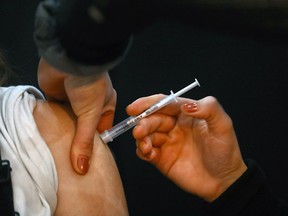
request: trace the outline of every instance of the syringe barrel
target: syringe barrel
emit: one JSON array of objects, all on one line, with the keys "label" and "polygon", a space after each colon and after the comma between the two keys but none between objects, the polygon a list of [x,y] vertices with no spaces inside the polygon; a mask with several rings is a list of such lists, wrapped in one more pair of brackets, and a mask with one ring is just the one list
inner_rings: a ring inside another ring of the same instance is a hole
[{"label": "syringe barrel", "polygon": [[172,93],[168,96],[167,96],[155,104],[153,105],[144,112],[146,116],[147,116],[155,112],[163,107],[164,107],[174,101],[178,102],[177,101],[177,100],[174,95],[173,91],[170,92]]},{"label": "syringe barrel", "polygon": [[119,123],[110,129],[103,132],[100,136],[104,143],[112,142],[113,140],[114,139],[123,133],[136,125],[141,119],[146,117],[174,101],[178,102],[177,101],[177,97],[183,94],[193,88],[200,85],[197,79],[194,80],[196,81],[187,86],[174,94],[173,91],[169,91],[172,93],[170,95],[157,102],[157,103],[153,105],[142,113],[137,116],[131,116],[123,121]]},{"label": "syringe barrel", "polygon": [[105,130],[100,136],[104,143],[112,142],[113,140],[114,139],[126,131],[135,126],[137,122],[133,123],[131,123],[131,121],[134,117],[135,116],[130,116],[130,117],[126,119],[114,126],[110,129],[109,130]]},{"label": "syringe barrel", "polygon": [[175,99],[173,92],[171,90],[171,95],[168,96],[162,99],[162,100],[155,104],[151,107],[141,114],[135,117],[136,116],[131,116],[114,126],[110,129],[103,132],[100,136],[104,143],[112,142],[114,139],[126,131],[133,127],[143,118],[151,114],[170,103]]}]

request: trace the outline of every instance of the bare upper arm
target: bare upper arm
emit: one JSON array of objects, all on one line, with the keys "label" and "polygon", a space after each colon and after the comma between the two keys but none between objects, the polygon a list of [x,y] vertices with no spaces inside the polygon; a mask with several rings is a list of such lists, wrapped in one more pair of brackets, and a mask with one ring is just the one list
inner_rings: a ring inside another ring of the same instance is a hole
[{"label": "bare upper arm", "polygon": [[75,117],[70,108],[62,104],[44,101],[39,101],[34,111],[34,117],[40,132],[49,147],[54,159],[56,165],[58,176],[58,205],[55,215],[67,215],[71,216],[75,215],[114,215],[128,215],[125,197],[119,173],[113,157],[107,145],[101,142],[98,135],[95,135],[95,139],[89,172],[82,176],[73,171],[70,160],[70,148],[75,130]]}]

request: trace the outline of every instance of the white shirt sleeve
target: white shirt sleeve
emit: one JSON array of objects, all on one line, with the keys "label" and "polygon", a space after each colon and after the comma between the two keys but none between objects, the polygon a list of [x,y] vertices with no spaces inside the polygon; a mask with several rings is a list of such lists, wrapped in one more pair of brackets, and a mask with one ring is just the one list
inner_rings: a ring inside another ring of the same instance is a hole
[{"label": "white shirt sleeve", "polygon": [[56,168],[52,155],[48,147],[39,132],[33,116],[33,111],[36,104],[36,99],[44,99],[42,93],[34,87],[30,86],[14,86],[10,87],[4,87],[0,88],[0,145],[2,158],[10,161],[12,172],[11,171],[15,211],[19,212],[21,216],[49,216],[54,214],[57,203],[57,187],[58,182]]}]

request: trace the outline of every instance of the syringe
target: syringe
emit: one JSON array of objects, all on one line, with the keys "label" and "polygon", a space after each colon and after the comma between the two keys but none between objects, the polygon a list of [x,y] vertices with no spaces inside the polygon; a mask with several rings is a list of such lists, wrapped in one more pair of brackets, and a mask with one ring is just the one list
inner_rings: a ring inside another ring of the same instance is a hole
[{"label": "syringe", "polygon": [[173,91],[170,91],[171,94],[150,107],[142,113],[137,116],[131,116],[114,126],[110,129],[109,130],[105,130],[100,136],[104,143],[112,142],[113,140],[114,139],[120,135],[136,125],[140,120],[146,117],[160,109],[174,101],[178,102],[177,101],[177,97],[181,95],[195,87],[200,85],[197,79],[195,79],[195,81],[189,85],[180,90],[174,94]]}]

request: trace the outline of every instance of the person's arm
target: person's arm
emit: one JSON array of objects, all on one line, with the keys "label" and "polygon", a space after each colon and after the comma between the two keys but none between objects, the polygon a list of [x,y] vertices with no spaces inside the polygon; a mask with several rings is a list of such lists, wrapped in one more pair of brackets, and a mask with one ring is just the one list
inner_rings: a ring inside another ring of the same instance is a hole
[{"label": "person's arm", "polygon": [[[270,192],[262,172],[258,166],[252,160],[243,161],[233,126],[233,122],[215,98],[211,97],[206,97],[197,101],[183,98],[179,98],[178,103],[173,103],[165,107],[157,112],[140,121],[133,131],[133,135],[136,140],[137,150],[136,152],[139,158],[149,162],[182,189],[201,198],[207,202],[206,210],[211,215],[225,215],[233,216],[252,215],[284,215],[288,213],[288,208],[277,198]],[[163,95],[156,95],[138,99],[127,107],[127,113],[130,115],[136,115],[163,97]]]},{"label": "person's arm", "polygon": [[[177,98],[177,102],[171,104],[163,108],[156,113],[141,120],[133,130],[133,135],[136,140],[137,150],[137,155],[142,159],[148,161],[153,165],[168,178],[185,191],[196,195],[209,202],[214,201],[232,184],[245,172],[247,168],[242,158],[237,139],[233,126],[232,121],[214,97],[206,97],[198,101],[182,98]],[[138,99],[127,107],[127,113],[130,115],[136,115],[147,108],[152,104],[161,99],[164,95],[156,95]]]},{"label": "person's arm", "polygon": [[[93,144],[94,145],[91,157],[90,168],[86,175],[78,175],[72,168],[70,160],[70,149],[76,129],[76,123],[77,119],[69,105],[45,100],[38,100],[35,108],[33,114],[38,129],[42,137],[49,148],[53,157],[56,166],[58,183],[57,192],[57,208],[54,216],[65,215],[74,216],[85,215],[89,216],[96,215],[108,215],[129,216],[124,192],[120,176],[112,154],[108,146],[101,141],[96,132]],[[112,125],[112,120],[109,124]]]},{"label": "person's arm", "polygon": [[283,216],[288,214],[288,206],[287,202],[278,198],[274,195],[266,181],[264,173],[254,160],[248,159],[245,162],[248,168],[244,174],[238,179],[222,194],[218,198],[212,202],[207,204],[205,207],[207,214],[212,216],[216,215],[231,216],[244,216],[248,215],[275,216]]},{"label": "person's arm", "polygon": [[[92,142],[92,132],[97,126],[97,122],[103,122],[97,118],[100,109],[95,109],[96,113],[90,109],[88,114],[86,109],[79,110],[78,108],[90,106],[87,102],[94,99],[93,91],[99,95],[104,94],[104,89],[98,86],[98,79],[102,74],[116,66],[125,56],[131,42],[132,34],[161,18],[169,18],[186,22],[191,26],[219,29],[232,32],[236,29],[246,32],[250,35],[259,32],[261,36],[278,33],[286,37],[288,20],[287,5],[284,1],[271,1],[268,6],[265,1],[220,1],[174,1],[140,0],[136,1],[122,0],[99,1],[59,0],[45,0],[40,2],[36,11],[34,38],[40,56],[52,67],[63,72],[63,76],[70,75],[65,82],[65,94],[79,117],[76,140],[72,146],[72,153],[77,149],[78,155],[82,155],[85,160],[90,158]],[[78,170],[76,156],[72,154],[72,162],[75,170],[82,174],[86,173],[86,168]],[[56,80],[51,75],[46,79]],[[86,134],[81,132],[86,130],[90,131]],[[102,102],[108,98],[103,98]],[[85,124],[84,120],[90,124]]]},{"label": "person's arm", "polygon": [[[129,38],[124,38],[119,45],[112,44],[110,50],[106,45],[103,49],[101,40],[99,40],[100,34],[91,32],[98,23],[92,23],[92,26],[85,25],[87,22],[91,24],[91,20],[85,16],[86,8],[85,10],[86,1],[69,1],[48,0],[40,2],[36,12],[34,38],[39,54],[41,57],[39,75],[39,85],[41,89],[49,99],[60,100],[71,103],[73,110],[77,117],[77,131],[71,149],[71,156],[73,168],[80,174],[85,174],[88,170],[90,157],[92,152],[94,135],[97,128],[100,133],[107,128],[106,121],[114,118],[114,111],[116,100],[116,93],[113,88],[107,72],[121,60],[131,39]],[[79,9],[80,13],[75,14],[72,18],[68,12],[74,8]],[[65,23],[65,21],[72,21],[72,23]],[[80,55],[81,59],[77,59]]]},{"label": "person's arm", "polygon": [[55,68],[50,65],[42,58],[39,63],[38,70],[38,83],[40,88],[44,93],[48,100],[71,104],[73,111],[77,118],[77,128],[70,151],[73,168],[80,174],[85,174],[88,170],[93,148],[94,136],[97,129],[99,133],[111,127],[113,122],[116,103],[116,91],[114,90],[108,73],[104,72],[92,77],[88,76],[80,77],[66,73]]}]

